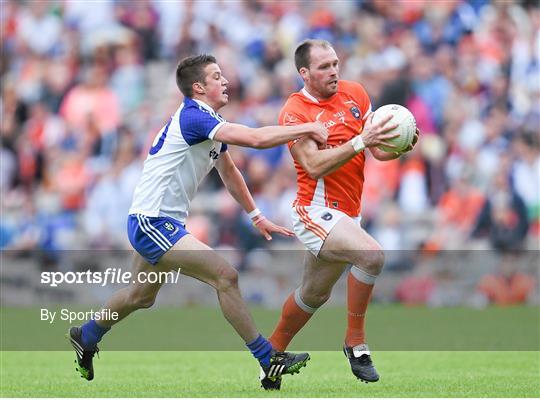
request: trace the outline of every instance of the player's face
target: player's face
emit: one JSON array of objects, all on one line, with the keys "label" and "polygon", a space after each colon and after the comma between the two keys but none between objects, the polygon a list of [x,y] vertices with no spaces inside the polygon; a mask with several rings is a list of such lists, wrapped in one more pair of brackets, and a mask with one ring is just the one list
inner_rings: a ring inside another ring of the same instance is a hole
[{"label": "player's face", "polygon": [[339,74],[339,60],[333,48],[327,48],[319,46],[311,47],[310,56],[310,67],[302,75],[306,84],[307,91],[316,97],[327,98],[337,93]]},{"label": "player's face", "polygon": [[228,81],[222,74],[220,68],[217,64],[210,64],[205,67],[205,83],[204,81],[205,96],[208,103],[210,105],[216,110],[227,104],[228,100],[227,87]]}]

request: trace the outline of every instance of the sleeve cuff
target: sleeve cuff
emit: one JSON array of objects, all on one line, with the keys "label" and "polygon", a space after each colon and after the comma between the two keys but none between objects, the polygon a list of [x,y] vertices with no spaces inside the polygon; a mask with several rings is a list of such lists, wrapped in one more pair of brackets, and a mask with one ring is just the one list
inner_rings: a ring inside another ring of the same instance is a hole
[{"label": "sleeve cuff", "polygon": [[212,140],[214,140],[215,135],[219,129],[221,127],[227,122],[223,121],[221,122],[220,122],[212,129],[208,135],[208,138]]}]

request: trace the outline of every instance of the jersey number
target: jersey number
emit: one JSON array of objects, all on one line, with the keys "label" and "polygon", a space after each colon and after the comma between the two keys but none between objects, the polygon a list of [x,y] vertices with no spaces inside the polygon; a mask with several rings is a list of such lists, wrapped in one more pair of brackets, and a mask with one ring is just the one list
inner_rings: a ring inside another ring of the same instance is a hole
[{"label": "jersey number", "polygon": [[172,121],[172,117],[165,127],[158,141],[155,145],[151,147],[149,153],[150,155],[154,155],[162,148],[167,135],[168,130],[170,125]]}]

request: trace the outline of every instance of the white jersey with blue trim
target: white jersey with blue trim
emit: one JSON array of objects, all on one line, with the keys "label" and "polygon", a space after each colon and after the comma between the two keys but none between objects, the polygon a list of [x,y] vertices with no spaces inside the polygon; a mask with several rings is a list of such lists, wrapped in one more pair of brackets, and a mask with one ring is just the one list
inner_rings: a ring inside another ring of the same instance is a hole
[{"label": "white jersey with blue trim", "polygon": [[227,145],[213,140],[217,131],[226,121],[209,106],[201,101],[186,97],[181,106],[157,135],[145,161],[141,178],[134,192],[132,205],[128,214],[141,214],[151,217],[168,216],[176,219],[184,223],[188,214],[190,202],[196,194],[199,184],[215,165],[221,152],[226,151]]}]

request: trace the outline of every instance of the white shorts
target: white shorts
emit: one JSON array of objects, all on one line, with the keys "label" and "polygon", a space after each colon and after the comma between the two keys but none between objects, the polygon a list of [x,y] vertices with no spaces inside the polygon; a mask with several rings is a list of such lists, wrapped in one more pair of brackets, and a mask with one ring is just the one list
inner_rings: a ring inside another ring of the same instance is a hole
[{"label": "white shorts", "polygon": [[[313,255],[317,257],[328,235],[340,219],[344,217],[348,217],[348,215],[341,211],[322,206],[309,206],[295,205],[292,210],[293,224],[293,230],[298,238]],[[361,217],[351,218],[360,224]]]}]

